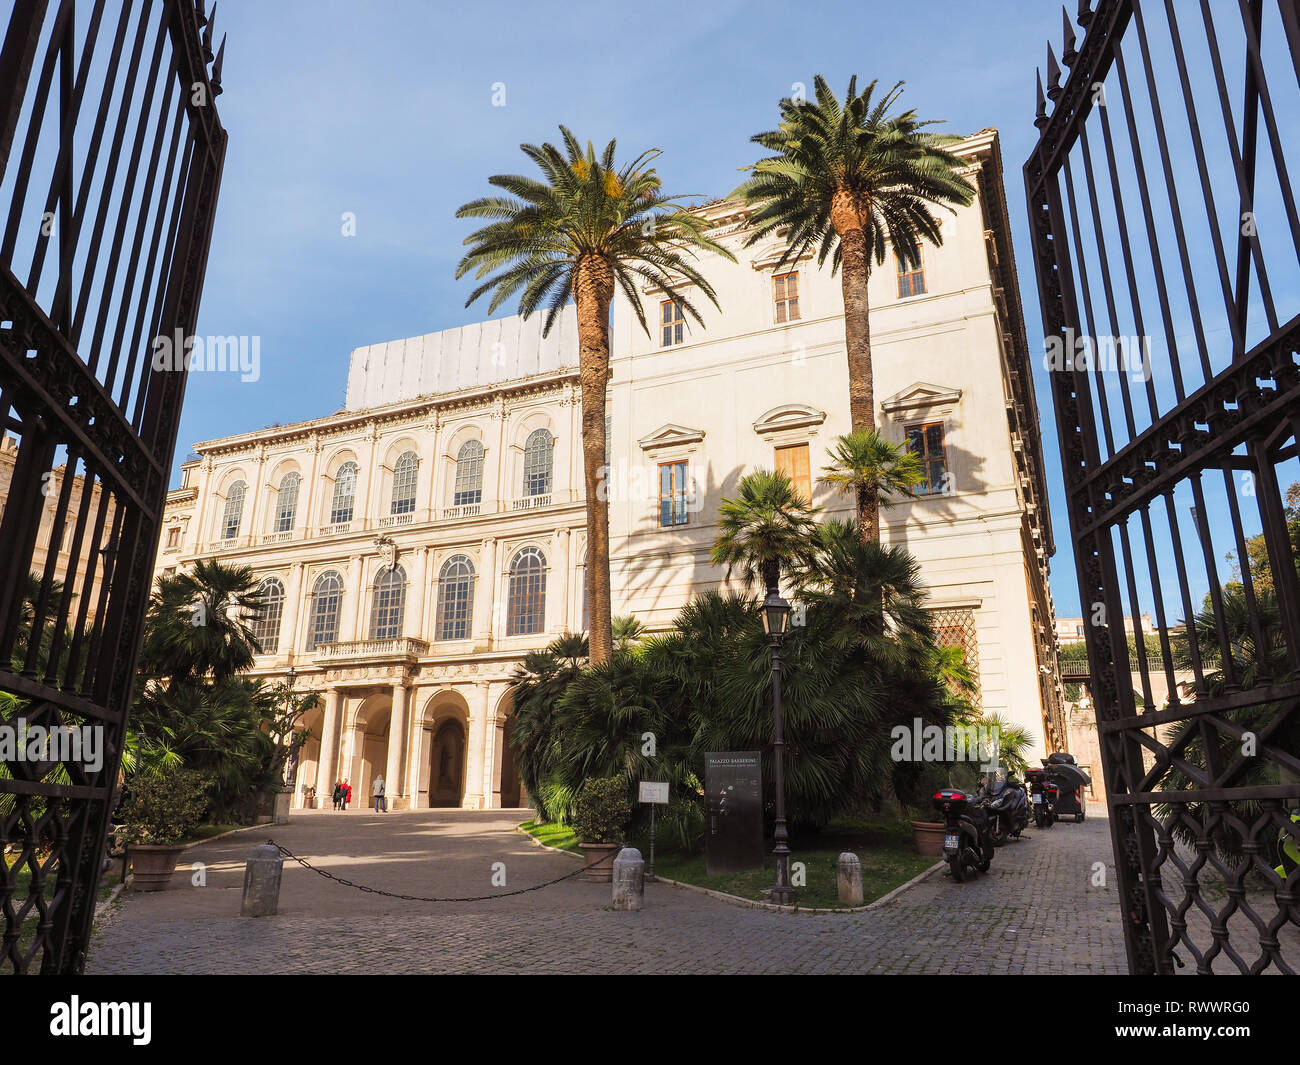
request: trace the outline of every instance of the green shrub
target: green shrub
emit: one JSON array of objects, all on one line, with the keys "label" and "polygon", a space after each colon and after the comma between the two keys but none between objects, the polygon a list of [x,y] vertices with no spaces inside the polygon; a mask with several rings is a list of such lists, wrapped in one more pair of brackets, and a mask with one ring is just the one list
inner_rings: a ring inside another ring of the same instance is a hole
[{"label": "green shrub", "polygon": [[575,802],[572,825],[580,840],[586,843],[617,843],[622,841],[624,828],[631,816],[632,811],[625,782],[618,777],[587,779]]},{"label": "green shrub", "polygon": [[169,846],[177,844],[189,837],[200,823],[207,808],[210,782],[204,774],[184,769],[169,769],[153,776],[136,776],[128,782],[129,797],[124,807],[125,841],[134,844]]}]

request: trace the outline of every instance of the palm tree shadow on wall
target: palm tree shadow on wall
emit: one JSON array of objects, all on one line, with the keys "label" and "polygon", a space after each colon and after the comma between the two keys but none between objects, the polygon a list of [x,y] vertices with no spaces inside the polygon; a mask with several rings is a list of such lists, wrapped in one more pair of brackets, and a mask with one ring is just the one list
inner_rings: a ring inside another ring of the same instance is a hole
[{"label": "palm tree shadow on wall", "polygon": [[938,493],[904,499],[882,508],[882,525],[886,534],[883,538],[891,545],[905,547],[920,559],[922,554],[911,549],[912,540],[922,540],[937,526],[951,525],[960,519],[976,522],[984,511],[977,509],[988,486],[981,475],[985,462],[984,458],[964,449],[947,444],[945,450],[953,490],[949,493]]}]

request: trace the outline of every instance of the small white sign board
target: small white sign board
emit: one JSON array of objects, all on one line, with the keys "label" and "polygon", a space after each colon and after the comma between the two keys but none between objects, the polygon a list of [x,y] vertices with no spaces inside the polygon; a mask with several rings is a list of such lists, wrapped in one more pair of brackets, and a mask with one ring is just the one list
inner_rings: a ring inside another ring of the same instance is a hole
[{"label": "small white sign board", "polygon": [[669,804],[669,784],[665,782],[654,782],[640,781],[639,786],[639,802],[653,804]]}]

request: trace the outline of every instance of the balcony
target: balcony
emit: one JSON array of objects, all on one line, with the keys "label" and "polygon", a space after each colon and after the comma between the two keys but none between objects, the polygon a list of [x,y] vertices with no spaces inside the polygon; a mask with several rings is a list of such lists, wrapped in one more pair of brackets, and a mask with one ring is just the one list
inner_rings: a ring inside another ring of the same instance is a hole
[{"label": "balcony", "polygon": [[480,516],[483,512],[483,503],[465,504],[441,509],[439,517],[443,520],[452,520],[462,518]]},{"label": "balcony", "polygon": [[319,535],[323,537],[345,534],[350,531],[352,523],[351,521],[322,526],[319,530]]},{"label": "balcony", "polygon": [[277,532],[263,535],[260,542],[264,545],[292,541],[293,535],[293,531],[289,531]]},{"label": "balcony", "polygon": [[375,528],[382,529],[390,528],[412,524],[414,519],[414,513],[407,513],[378,519]]},{"label": "balcony", "polygon": [[420,656],[428,653],[429,646],[426,641],[410,637],[397,637],[385,639],[342,641],[318,645],[313,652],[318,662],[350,662],[380,659],[386,660],[401,659],[413,662]]},{"label": "balcony", "polygon": [[511,511],[521,511],[551,506],[552,502],[552,493],[543,494],[525,497],[511,501]]}]

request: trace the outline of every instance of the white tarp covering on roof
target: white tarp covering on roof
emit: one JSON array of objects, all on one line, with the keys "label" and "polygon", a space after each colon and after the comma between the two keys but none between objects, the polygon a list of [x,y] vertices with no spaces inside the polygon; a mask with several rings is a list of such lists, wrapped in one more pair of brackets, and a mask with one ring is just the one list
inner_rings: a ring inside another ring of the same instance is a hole
[{"label": "white tarp covering on roof", "polygon": [[508,382],[577,366],[578,346],[575,309],[571,304],[562,311],[548,337],[541,337],[545,314],[538,312],[525,322],[519,315],[471,324],[459,328],[357,348],[352,352],[347,385],[346,410],[364,410],[412,399]]}]

